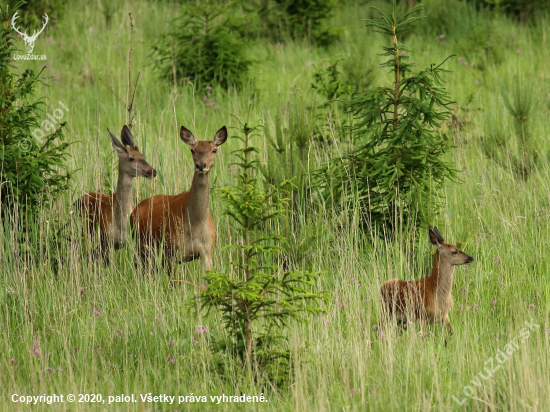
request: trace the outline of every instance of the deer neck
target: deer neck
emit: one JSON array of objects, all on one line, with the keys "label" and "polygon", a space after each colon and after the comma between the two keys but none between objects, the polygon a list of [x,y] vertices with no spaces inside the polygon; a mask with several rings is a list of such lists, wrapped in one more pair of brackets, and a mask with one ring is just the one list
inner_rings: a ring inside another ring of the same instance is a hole
[{"label": "deer neck", "polygon": [[191,225],[201,223],[207,220],[209,212],[209,203],[210,181],[210,172],[202,173],[195,172],[192,182],[187,210],[188,219]]},{"label": "deer neck", "polygon": [[440,259],[439,251],[436,251],[433,264],[432,273],[430,277],[435,287],[435,293],[439,299],[446,299],[450,295],[452,287],[454,274],[454,266],[444,260]]},{"label": "deer neck", "polygon": [[119,248],[122,247],[126,239],[126,228],[129,214],[131,210],[131,201],[133,182],[133,177],[126,174],[125,175],[119,166],[119,171],[114,209],[114,221],[115,225],[114,240],[115,248]]}]

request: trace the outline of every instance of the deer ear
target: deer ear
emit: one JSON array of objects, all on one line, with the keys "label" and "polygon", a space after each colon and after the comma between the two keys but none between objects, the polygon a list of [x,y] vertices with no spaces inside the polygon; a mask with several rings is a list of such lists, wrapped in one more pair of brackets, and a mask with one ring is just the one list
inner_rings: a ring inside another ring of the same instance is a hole
[{"label": "deer ear", "polygon": [[226,126],[225,125],[217,131],[215,136],[214,139],[214,143],[216,146],[220,146],[221,145],[227,140],[228,135]]},{"label": "deer ear", "polygon": [[111,133],[109,129],[107,129],[109,133],[112,143],[113,148],[120,154],[127,153],[126,150],[126,149],[122,143]]},{"label": "deer ear", "polygon": [[433,230],[429,229],[429,235],[431,243],[435,246],[438,247],[444,244],[444,240],[441,235],[437,228],[436,226]]},{"label": "deer ear", "polygon": [[197,142],[193,134],[188,129],[183,126],[181,126],[180,133],[180,137],[183,142],[191,146],[196,146]]},{"label": "deer ear", "polygon": [[129,129],[126,125],[124,125],[121,132],[121,140],[124,145],[127,146],[134,148],[134,143],[132,135]]}]

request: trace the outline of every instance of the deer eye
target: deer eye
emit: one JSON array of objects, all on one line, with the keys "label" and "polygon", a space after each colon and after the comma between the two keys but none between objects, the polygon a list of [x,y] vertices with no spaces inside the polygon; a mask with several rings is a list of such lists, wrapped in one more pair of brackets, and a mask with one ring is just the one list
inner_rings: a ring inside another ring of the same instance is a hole
[{"label": "deer eye", "polygon": [[135,157],[131,157],[128,159],[132,162],[135,161]]},{"label": "deer eye", "polygon": [[195,154],[195,151],[192,149],[190,150],[192,154]]},{"label": "deer eye", "polygon": [[455,250],[454,252],[453,250],[453,255],[457,255],[458,253],[459,252]]},{"label": "deer eye", "polygon": [[213,153],[215,153],[219,150],[216,148],[214,150],[213,148]]}]

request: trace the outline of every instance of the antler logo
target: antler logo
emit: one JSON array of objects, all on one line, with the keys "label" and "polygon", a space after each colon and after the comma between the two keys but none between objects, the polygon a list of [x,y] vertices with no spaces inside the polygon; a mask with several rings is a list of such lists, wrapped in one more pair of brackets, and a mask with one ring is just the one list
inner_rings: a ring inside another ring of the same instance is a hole
[{"label": "antler logo", "polygon": [[49,20],[47,13],[44,16],[45,20],[42,28],[39,32],[34,31],[32,36],[28,36],[26,33],[26,29],[23,33],[15,26],[18,12],[13,15],[12,22],[12,26],[15,31],[22,37],[26,44],[26,49],[28,54],[32,53],[34,48],[35,42],[38,36],[45,28]]}]

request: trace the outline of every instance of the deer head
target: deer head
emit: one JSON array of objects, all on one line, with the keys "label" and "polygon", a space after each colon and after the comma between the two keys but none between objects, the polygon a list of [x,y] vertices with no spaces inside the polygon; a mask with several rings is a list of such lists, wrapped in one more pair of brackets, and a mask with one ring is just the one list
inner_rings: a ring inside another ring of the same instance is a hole
[{"label": "deer head", "polygon": [[122,143],[107,129],[111,138],[113,147],[118,154],[120,171],[125,174],[131,177],[141,177],[151,178],[155,177],[157,174],[156,170],[147,162],[143,154],[141,154],[137,146],[134,145],[133,138],[128,127],[125,125],[121,132],[121,137]]},{"label": "deer head", "polygon": [[26,49],[28,54],[33,52],[35,42],[38,36],[45,28],[49,20],[47,13],[44,16],[45,20],[42,28],[39,32],[34,31],[32,36],[29,36],[24,32],[19,31],[15,24],[16,22],[18,11],[13,15],[12,22],[12,26],[15,31],[22,37],[26,44]]},{"label": "deer head", "polygon": [[429,235],[431,243],[436,246],[439,252],[440,260],[447,261],[452,265],[461,265],[470,263],[474,261],[474,258],[466,254],[459,249],[454,245],[449,243],[445,243],[444,239],[436,227],[434,229],[429,231]]},{"label": "deer head", "polygon": [[218,148],[221,145],[227,140],[227,128],[224,126],[217,131],[213,141],[197,141],[191,132],[183,126],[181,126],[180,137],[182,141],[190,146],[193,159],[196,173],[208,173],[213,165]]}]

